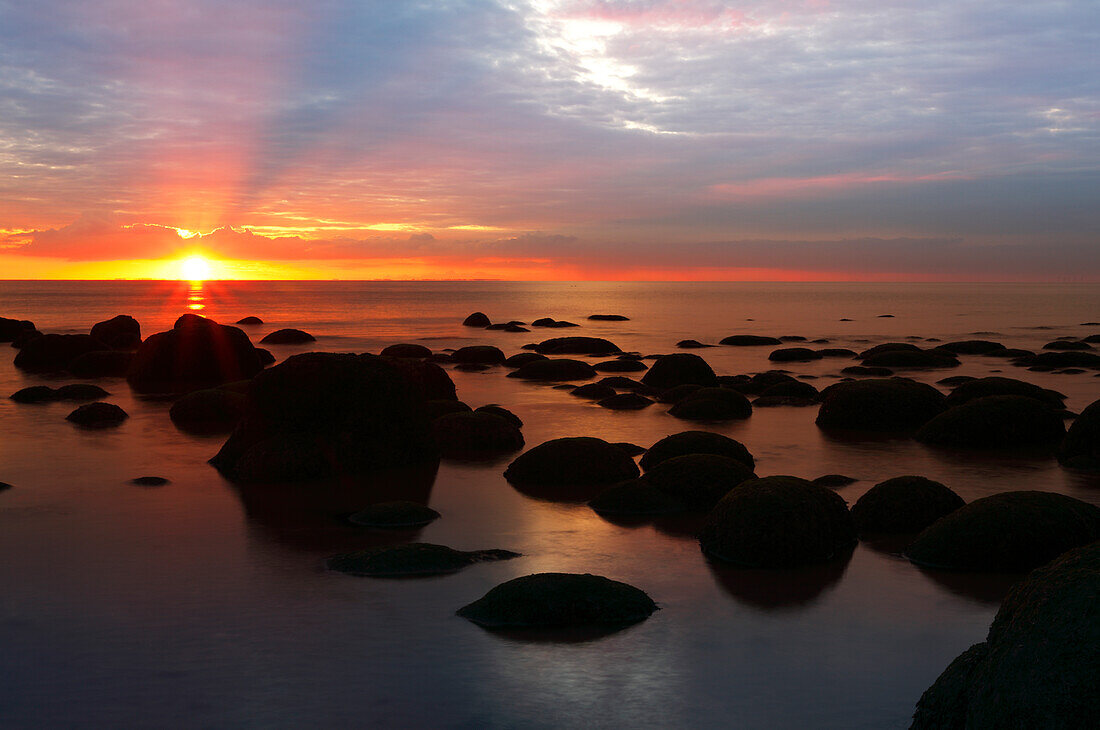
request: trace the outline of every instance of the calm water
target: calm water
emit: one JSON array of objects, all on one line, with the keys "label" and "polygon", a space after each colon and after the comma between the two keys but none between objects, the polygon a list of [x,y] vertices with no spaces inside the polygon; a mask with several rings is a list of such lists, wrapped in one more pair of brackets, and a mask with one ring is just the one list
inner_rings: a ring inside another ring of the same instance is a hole
[{"label": "calm water", "polygon": [[[583,506],[518,493],[501,476],[506,463],[442,463],[436,474],[407,475],[400,487],[427,500],[444,518],[421,530],[384,535],[357,531],[330,517],[334,503],[264,490],[237,490],[205,463],[222,440],[183,435],[167,419],[168,404],[135,400],[122,380],[102,383],[132,416],[120,429],[80,432],[64,420],[71,404],[19,405],[0,397],[0,479],[16,487],[0,495],[0,719],[5,727],[67,726],[600,727],[905,728],[918,696],[959,652],[982,638],[1010,579],[998,576],[965,577],[921,571],[895,555],[860,544],[847,564],[790,573],[722,569],[708,566],[686,526],[613,524]],[[626,351],[669,352],[684,337],[712,343],[732,333],[797,334],[856,349],[909,336],[957,339],[977,336],[1032,350],[1059,336],[1100,333],[1100,292],[1097,286],[976,285],[352,283],[1,282],[0,315],[32,319],[44,331],[85,333],[94,322],[125,312],[140,319],[144,335],[165,329],[188,308],[227,323],[252,313],[265,319],[254,340],[279,327],[300,327],[318,336],[314,350],[363,352],[406,340],[439,349],[491,342],[508,353],[561,331],[491,332],[460,327],[467,313],[482,309],[495,321],[551,316],[585,324],[571,333],[609,337]],[[837,471],[863,480],[839,491],[850,503],[881,479],[913,472],[940,480],[969,500],[1005,490],[1041,488],[1100,503],[1100,482],[1061,470],[1052,459],[939,452],[905,439],[834,440],[814,427],[815,408],[773,408],[713,429],[743,441],[757,457],[757,473],[814,476]],[[501,638],[452,614],[507,578],[542,571],[592,572],[634,584],[650,593],[663,610],[628,630],[592,642],[554,642]],[[547,386],[523,383],[495,371],[450,374],[468,404],[502,403],[523,418],[528,446],[561,436],[589,435],[647,445],[668,434],[697,427],[668,416],[660,404],[640,412],[610,412]],[[438,578],[401,580],[355,578],[323,570],[327,555],[377,542],[415,539],[466,549],[508,548],[526,556]],[[1022,371],[994,358],[965,357],[963,367],[914,376],[932,382],[948,374],[985,375],[998,370],[1064,392],[1073,411],[1100,397],[1100,378]],[[697,350],[722,375],[768,370],[767,347]],[[6,355],[0,363],[0,396],[45,379],[17,372]],[[847,360],[787,366],[827,385]],[[129,478],[163,474],[173,483],[155,490],[131,486]],[[625,313],[629,322],[586,322],[590,313]],[[279,359],[305,348],[275,347]]]}]

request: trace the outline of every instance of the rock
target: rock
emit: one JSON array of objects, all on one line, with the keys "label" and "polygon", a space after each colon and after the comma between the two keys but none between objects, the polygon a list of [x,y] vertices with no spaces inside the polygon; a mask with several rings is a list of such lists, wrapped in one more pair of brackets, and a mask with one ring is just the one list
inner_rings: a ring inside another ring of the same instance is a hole
[{"label": "rock", "polygon": [[690,394],[673,405],[668,412],[675,417],[696,420],[725,420],[749,418],[752,413],[752,406],[743,394],[727,388],[712,388],[704,387]]},{"label": "rock", "polygon": [[504,474],[506,480],[513,484],[543,486],[609,484],[637,477],[640,473],[637,465],[625,451],[601,439],[586,437],[552,439],[524,453],[510,464]]},{"label": "rock", "polygon": [[815,351],[824,358],[831,357],[839,357],[852,358],[857,357],[857,353],[851,349],[845,348],[826,348]]},{"label": "rock", "polygon": [[1012,348],[1008,348],[1003,350],[996,350],[984,353],[983,357],[1002,358],[1027,358],[1034,357],[1035,353],[1028,350]]},{"label": "rock", "polygon": [[646,449],[633,443],[625,442],[615,442],[613,445],[624,450],[632,457],[646,453]]},{"label": "rock", "polygon": [[183,315],[171,330],[151,335],[141,344],[134,356],[127,378],[133,390],[139,393],[181,393],[251,378],[263,369],[258,352],[244,332],[236,327],[220,325],[211,320],[193,315]]},{"label": "rock", "polygon": [[431,426],[432,435],[442,455],[452,457],[475,457],[505,453],[520,450],[525,443],[519,428],[501,417],[487,413],[470,411],[445,414],[432,421]]},{"label": "rock", "polygon": [[1042,345],[1043,350],[1066,351],[1080,351],[1093,349],[1091,345],[1086,342],[1070,340],[1056,340]]},{"label": "rock", "polygon": [[1100,577],[1100,542],[1066,553],[1052,563],[1034,571],[1008,593],[994,619],[985,642],[973,646],[953,661],[918,701],[912,730],[1021,728],[1045,730],[1094,727],[1100,708],[1100,693],[1095,682],[1100,673]]},{"label": "rock", "polygon": [[244,415],[246,396],[242,394],[223,389],[206,389],[189,393],[173,403],[169,411],[169,415],[173,423],[183,431],[204,434],[224,433],[232,431]]},{"label": "rock", "polygon": [[455,386],[447,372],[434,363],[414,359],[385,357],[384,360],[400,372],[404,378],[416,392],[420,396],[426,400],[453,400],[457,399]]},{"label": "rock", "polygon": [[1082,352],[1078,351],[1058,352],[1048,351],[1036,355],[1032,358],[1021,358],[1018,362],[1027,366],[1054,369],[1073,367],[1100,368],[1100,355],[1093,352]]},{"label": "rock", "polygon": [[948,351],[958,355],[981,355],[1007,349],[1003,344],[996,342],[984,340],[967,340],[965,341],[955,341],[939,345],[937,349]]},{"label": "rock", "polygon": [[488,316],[481,312],[475,312],[466,317],[462,324],[462,326],[483,328],[487,327],[492,323]]},{"label": "rock", "polygon": [[263,320],[258,317],[254,316],[246,316],[235,323],[241,325],[260,325],[264,324]]},{"label": "rock", "polygon": [[884,352],[904,351],[917,352],[922,352],[921,348],[911,343],[891,342],[874,346],[859,353],[858,357],[862,359],[880,354]]},{"label": "rock", "polygon": [[55,390],[55,399],[62,401],[82,401],[93,400],[108,396],[108,392],[99,386],[91,384],[78,383],[63,385]]},{"label": "rock", "polygon": [[662,390],[689,383],[705,386],[716,386],[718,382],[717,377],[712,369],[703,359],[696,355],[688,353],[676,353],[657,358],[648,372],[642,377],[641,382],[646,385]]},{"label": "rock", "polygon": [[399,545],[377,546],[356,552],[336,555],[328,559],[326,564],[329,569],[357,576],[382,576],[431,575],[455,572],[473,563],[512,559],[521,554],[505,550],[458,551],[445,546],[426,543],[410,543]]},{"label": "rock", "polygon": [[13,361],[16,367],[27,372],[40,373],[65,371],[76,358],[86,353],[108,349],[106,345],[88,335],[70,334],[47,334],[28,341],[18,353]]},{"label": "rock", "polygon": [[1086,471],[1100,471],[1100,400],[1096,400],[1083,410],[1070,427],[1058,453],[1058,460],[1065,466]]},{"label": "rock", "polygon": [[388,529],[418,527],[428,524],[441,516],[438,512],[424,505],[415,502],[398,500],[373,504],[364,509],[349,516],[348,520],[354,524],[362,526]]},{"label": "rock", "polygon": [[78,407],[68,415],[65,419],[80,426],[91,428],[105,428],[119,425],[129,417],[123,409],[116,405],[103,402],[95,402]]},{"label": "rock", "polygon": [[41,385],[25,387],[12,394],[9,398],[18,403],[33,404],[37,403],[52,402],[57,400],[56,392],[52,387]]},{"label": "rock", "polygon": [[796,396],[760,396],[751,401],[752,407],[811,407],[817,405],[817,401],[813,399],[804,398]]},{"label": "rock", "polygon": [[471,364],[487,364],[491,365],[502,364],[506,358],[503,352],[497,347],[486,345],[476,345],[463,347],[455,351],[452,355],[452,361],[458,363]]},{"label": "rock", "polygon": [[531,322],[532,326],[554,328],[576,327],[581,326],[574,323],[566,321],[558,321],[551,318],[541,318]]},{"label": "rock", "polygon": [[746,480],[757,478],[752,469],[739,460],[713,454],[688,454],[667,459],[648,470],[637,481],[644,482],[676,500],[689,511],[708,512],[732,489]]},{"label": "rock", "polygon": [[106,350],[85,353],[75,358],[68,366],[68,371],[77,378],[125,377],[134,358],[134,353],[122,350]]},{"label": "rock", "polygon": [[703,386],[696,384],[684,384],[662,391],[657,400],[662,403],[674,404],[702,388]]},{"label": "rock", "polygon": [[947,397],[945,404],[949,407],[958,406],[978,398],[997,395],[1015,395],[1029,397],[1046,403],[1053,408],[1062,408],[1065,396],[1052,390],[1047,389],[1019,380],[1001,377],[984,377],[986,378],[971,379],[959,384]]},{"label": "rock", "polygon": [[588,363],[570,359],[555,358],[531,362],[510,373],[507,377],[529,380],[549,381],[584,380],[595,377],[596,371]]},{"label": "rock", "polygon": [[870,377],[889,377],[893,375],[894,371],[888,368],[882,367],[850,366],[842,369],[841,373],[845,375],[860,375]]},{"label": "rock", "polygon": [[665,437],[657,442],[647,450],[640,462],[642,469],[648,471],[654,469],[660,464],[670,459],[689,454],[710,454],[728,457],[740,462],[751,470],[756,465],[753,456],[743,444],[723,435],[707,431],[686,431]]},{"label": "rock", "polygon": [[782,340],[773,337],[754,335],[732,335],[725,338],[720,341],[720,345],[741,346],[765,346],[778,345],[782,344]]},{"label": "rock", "polygon": [[326,353],[307,353],[294,356],[254,376],[244,418],[211,462],[228,478],[242,482],[274,481],[280,482],[372,473],[378,469],[434,462],[438,456],[426,417],[424,399],[392,361],[378,356]]},{"label": "rock", "polygon": [[129,483],[139,486],[153,487],[166,485],[171,482],[167,478],[156,476],[143,476],[131,479]]},{"label": "rock", "polygon": [[1029,397],[1008,395],[977,398],[947,410],[925,423],[916,434],[917,440],[928,444],[967,448],[1002,448],[1055,446],[1065,437],[1065,426],[1059,413],[1045,403]]},{"label": "rock", "polygon": [[878,483],[864,494],[851,509],[857,530],[862,535],[873,534],[918,533],[939,519],[964,506],[964,500],[943,484],[920,476],[900,476]]},{"label": "rock", "polygon": [[606,408],[614,410],[639,410],[653,404],[654,401],[636,393],[629,392],[609,396],[598,401],[597,405]]},{"label": "rock", "polygon": [[537,353],[548,355],[573,354],[600,355],[616,354],[621,352],[620,348],[604,338],[575,336],[553,338],[539,342],[536,348]]},{"label": "rock", "polygon": [[1100,507],[1060,494],[1035,491],[1013,491],[977,499],[936,522],[922,532],[910,546],[905,555],[914,563],[924,567],[955,570],[1002,572],[1021,572],[1031,570],[1074,548],[1100,539]]},{"label": "rock", "polygon": [[813,386],[808,383],[794,380],[790,380],[777,383],[764,389],[760,394],[763,397],[773,397],[777,396],[792,397],[813,400],[819,396],[819,391]]},{"label": "rock", "polygon": [[529,332],[530,330],[520,325],[512,323],[502,323],[500,324],[492,324],[485,328],[486,330],[503,331],[516,333],[525,332]]},{"label": "rock", "polygon": [[315,337],[304,331],[292,328],[284,328],[268,334],[261,339],[261,344],[291,345],[302,344],[315,341]]},{"label": "rock", "polygon": [[807,338],[803,336],[793,335],[787,335],[785,336],[780,336],[779,339],[783,342],[803,342],[807,341]]},{"label": "rock", "polygon": [[36,330],[34,323],[27,320],[19,320],[2,317],[0,317],[0,342],[12,342],[22,335]]},{"label": "rock", "polygon": [[642,479],[634,479],[615,484],[599,494],[588,502],[589,507],[599,514],[612,515],[664,515],[675,514],[687,511],[685,504]]},{"label": "rock", "polygon": [[647,370],[648,366],[641,361],[628,359],[617,359],[613,360],[600,362],[593,365],[593,369],[599,372],[638,372]]},{"label": "rock", "polygon": [[840,488],[854,483],[859,480],[845,475],[837,474],[826,474],[818,477],[812,480],[813,483],[830,488]]},{"label": "rock", "polygon": [[472,407],[461,401],[445,399],[436,399],[426,401],[425,406],[425,412],[429,421],[433,421],[441,416],[453,413],[470,412]]},{"label": "rock", "polygon": [[544,355],[532,352],[523,352],[511,356],[506,359],[503,364],[507,367],[515,369],[531,362],[549,359]]},{"label": "rock", "polygon": [[525,627],[624,627],[644,620],[659,608],[646,593],[628,584],[589,574],[541,573],[516,578],[495,587],[478,600],[459,609],[457,614],[485,628]]},{"label": "rock", "polygon": [[501,406],[494,404],[487,404],[474,409],[474,413],[482,413],[494,416],[503,419],[518,429],[523,427],[523,421],[517,416],[509,410]]},{"label": "rock", "polygon": [[932,386],[904,378],[872,379],[837,383],[822,391],[822,405],[815,420],[821,429],[846,429],[876,431],[904,431],[920,427],[944,410],[945,396]]},{"label": "rock", "polygon": [[11,342],[11,347],[17,349],[21,349],[28,343],[43,336],[42,332],[36,329],[30,329],[20,332]]},{"label": "rock", "polygon": [[589,315],[587,319],[599,321],[629,321],[628,317],[622,315],[612,314],[592,314],[594,315]]},{"label": "rock", "polygon": [[818,352],[808,348],[798,347],[793,348],[785,348],[773,351],[769,356],[769,361],[780,362],[805,362],[822,359],[823,356]]},{"label": "rock", "polygon": [[129,315],[118,315],[111,319],[97,323],[91,329],[90,336],[115,349],[127,349],[136,347],[141,341],[141,330],[139,322]]},{"label": "rock", "polygon": [[600,383],[589,383],[572,389],[569,394],[582,398],[599,401],[606,399],[616,395],[615,389],[607,385]]},{"label": "rock", "polygon": [[275,363],[277,358],[268,350],[264,348],[255,348],[258,357],[262,367],[266,367]]},{"label": "rock", "polygon": [[833,491],[805,480],[790,476],[772,476],[743,482],[728,492],[711,511],[699,535],[699,541],[704,553],[715,559],[748,567],[767,568],[787,568],[831,561],[847,555],[857,542],[854,524],[844,500]]},{"label": "rock", "polygon": [[610,376],[602,378],[598,383],[611,387],[617,390],[624,390],[646,394],[654,393],[652,388],[628,377],[620,376]]},{"label": "rock", "polygon": [[957,375],[959,376],[949,376],[936,381],[936,385],[943,385],[953,387],[969,382],[977,380],[977,378],[973,376]]},{"label": "rock", "polygon": [[388,346],[381,351],[380,355],[387,357],[406,358],[426,358],[432,356],[432,351],[425,346],[417,344],[407,344],[401,343]]},{"label": "rock", "polygon": [[697,349],[714,347],[714,345],[705,344],[693,339],[688,339],[677,342],[677,347],[685,349]]},{"label": "rock", "polygon": [[931,350],[889,350],[863,358],[863,365],[867,367],[880,367],[910,369],[925,368],[943,368],[959,366],[960,362],[950,354],[938,352]]}]

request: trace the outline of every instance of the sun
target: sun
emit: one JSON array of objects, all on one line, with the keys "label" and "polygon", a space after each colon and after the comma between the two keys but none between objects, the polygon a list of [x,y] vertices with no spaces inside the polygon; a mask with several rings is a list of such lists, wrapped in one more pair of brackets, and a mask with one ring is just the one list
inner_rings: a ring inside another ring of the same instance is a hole
[{"label": "sun", "polygon": [[210,277],[211,271],[211,266],[209,261],[201,255],[193,255],[179,261],[179,265],[180,279],[190,281],[205,281]]}]

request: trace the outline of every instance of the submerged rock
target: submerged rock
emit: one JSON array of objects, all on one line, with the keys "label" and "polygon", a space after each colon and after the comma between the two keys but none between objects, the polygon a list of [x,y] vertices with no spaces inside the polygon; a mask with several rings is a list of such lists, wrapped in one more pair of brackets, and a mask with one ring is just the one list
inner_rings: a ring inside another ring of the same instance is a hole
[{"label": "submerged rock", "polygon": [[599,372],[638,372],[647,370],[649,367],[639,360],[627,359],[617,359],[596,363],[591,367]]},{"label": "submerged rock", "polygon": [[212,320],[188,314],[179,318],[172,330],[151,335],[141,344],[134,356],[127,378],[133,390],[139,393],[180,393],[251,378],[263,369],[258,352],[244,332],[236,327],[220,325]]},{"label": "submerged rock", "polygon": [[399,545],[378,546],[355,552],[336,555],[328,559],[326,564],[329,569],[357,576],[373,576],[377,577],[439,574],[455,572],[474,563],[504,560],[520,557],[519,553],[503,550],[458,551],[445,546],[426,543],[411,543]]},{"label": "submerged rock", "polygon": [[37,403],[52,402],[58,399],[55,391],[52,387],[41,385],[31,386],[19,390],[9,396],[10,399],[18,403],[33,404]]},{"label": "submerged rock", "polygon": [[664,492],[643,479],[639,478],[618,483],[610,487],[589,501],[588,506],[599,514],[612,515],[664,515],[675,514],[686,511],[686,506],[678,499]]},{"label": "submerged rock", "polygon": [[108,391],[96,385],[81,383],[63,385],[55,390],[55,399],[63,401],[80,401],[93,400],[104,397],[109,395]]},{"label": "submerged rock", "polygon": [[487,628],[522,627],[547,627],[626,626],[647,619],[658,607],[646,593],[628,584],[589,574],[541,573],[516,578],[495,587],[478,600],[459,609],[457,614]]},{"label": "submerged rock", "polygon": [[499,405],[493,404],[487,404],[474,409],[474,412],[491,415],[505,420],[516,428],[522,428],[524,424],[522,420],[511,411]]},{"label": "submerged rock", "polygon": [[677,342],[676,346],[683,349],[698,349],[714,347],[714,345],[705,344],[693,339],[688,339]]},{"label": "submerged rock", "polygon": [[555,439],[539,445],[521,455],[509,465],[504,474],[506,480],[513,484],[544,486],[610,484],[639,476],[640,472],[636,463],[625,451],[601,439],[585,437]]},{"label": "submerged rock", "polygon": [[842,369],[841,373],[845,375],[858,375],[877,378],[884,377],[890,377],[895,373],[891,368],[879,367],[855,366],[849,366]]},{"label": "submerged rock", "polygon": [[949,353],[932,350],[889,350],[863,358],[863,365],[869,367],[880,367],[910,369],[935,368],[946,368],[959,366],[960,362]]},{"label": "submerged rock", "polygon": [[552,328],[557,328],[578,327],[579,325],[571,322],[555,320],[551,318],[546,317],[537,319],[532,322],[532,326]]},{"label": "submerged rock", "polygon": [[358,525],[379,528],[403,528],[418,527],[428,524],[441,516],[438,512],[426,506],[416,502],[399,500],[373,504],[364,509],[349,516],[347,520]]},{"label": "submerged rock", "polygon": [[616,395],[615,389],[610,386],[600,383],[589,383],[584,385],[573,388],[570,392],[571,395],[582,398],[599,401],[612,397]]},{"label": "submerged rock", "polygon": [[78,407],[68,415],[65,419],[80,426],[91,428],[105,428],[119,425],[130,416],[119,406],[103,402],[95,402]]},{"label": "submerged rock", "polygon": [[544,355],[532,352],[523,352],[511,356],[506,359],[503,364],[507,367],[512,368],[518,368],[531,362],[549,359]]},{"label": "submerged rock", "polygon": [[689,353],[675,353],[659,357],[640,381],[644,384],[662,390],[685,384],[696,384],[704,386],[715,386],[719,383],[717,377],[707,362],[697,355]]},{"label": "submerged rock", "polygon": [[628,317],[622,315],[612,314],[594,314],[588,316],[587,320],[604,321],[629,321]]},{"label": "submerged rock", "polygon": [[1051,447],[1061,442],[1066,433],[1063,419],[1058,412],[1045,403],[1025,396],[1006,395],[977,398],[947,410],[925,423],[916,434],[917,441],[934,445],[967,448]]},{"label": "submerged rock", "polygon": [[1081,341],[1069,340],[1056,340],[1042,345],[1043,350],[1066,351],[1080,351],[1093,349],[1089,343]]},{"label": "submerged rock", "polygon": [[845,382],[834,384],[822,392],[822,405],[816,419],[817,426],[824,429],[846,429],[876,431],[903,431],[920,427],[944,410],[945,396],[932,386],[905,378],[888,378]]},{"label": "submerged rock", "polygon": [[666,460],[689,454],[714,454],[731,458],[740,462],[751,469],[755,467],[754,457],[742,443],[726,436],[708,431],[686,431],[665,437],[657,442],[647,450],[640,462],[642,469],[649,471]]},{"label": "submerged rock", "polygon": [[850,510],[860,535],[879,533],[918,533],[939,519],[964,506],[964,500],[942,483],[918,476],[900,476],[878,483],[862,496]]},{"label": "submerged rock", "polygon": [[286,345],[303,344],[315,341],[315,337],[304,331],[292,328],[285,328],[270,333],[261,339],[261,344],[269,344]]},{"label": "submerged rock", "polygon": [[826,474],[811,480],[813,483],[830,488],[837,488],[847,486],[860,480],[839,474]]}]

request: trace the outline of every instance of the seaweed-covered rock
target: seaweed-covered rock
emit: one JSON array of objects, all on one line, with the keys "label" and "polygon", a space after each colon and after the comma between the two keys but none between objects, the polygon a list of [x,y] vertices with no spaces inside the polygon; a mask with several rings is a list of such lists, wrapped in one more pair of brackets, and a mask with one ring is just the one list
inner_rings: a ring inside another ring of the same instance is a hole
[{"label": "seaweed-covered rock", "polygon": [[132,388],[138,393],[179,393],[251,378],[263,369],[257,350],[243,331],[236,327],[221,325],[211,320],[193,315],[185,315],[177,321],[172,330],[151,335],[142,342],[134,356],[127,378]]},{"label": "seaweed-covered rock", "polygon": [[0,342],[12,342],[22,335],[36,330],[34,323],[27,320],[18,320],[4,317],[0,317]]},{"label": "seaweed-covered rock", "polygon": [[128,372],[134,357],[132,352],[121,350],[104,350],[85,353],[75,358],[68,366],[68,371],[73,375],[80,378],[118,377],[125,377]]},{"label": "seaweed-covered rock", "polygon": [[982,378],[970,379],[958,385],[947,397],[945,405],[949,407],[957,406],[978,398],[997,395],[1015,395],[1028,397],[1045,402],[1053,408],[1063,408],[1064,395],[1017,379],[990,376]]},{"label": "seaweed-covered rock", "polygon": [[690,353],[676,353],[659,357],[640,381],[644,384],[662,390],[668,389],[683,384],[696,384],[704,386],[717,386],[719,380],[707,362],[697,355]]},{"label": "seaweed-covered rock", "polygon": [[771,352],[768,359],[774,362],[805,362],[822,359],[824,357],[818,352],[809,348],[799,347],[792,348],[783,348]]},{"label": "seaweed-covered rock", "polygon": [[424,345],[403,343],[388,346],[381,351],[380,355],[387,357],[404,358],[426,358],[432,356],[432,351]]},{"label": "seaweed-covered rock", "polygon": [[524,440],[519,428],[504,418],[484,412],[471,411],[451,413],[441,416],[432,421],[431,428],[432,435],[442,455],[457,457],[470,457],[505,453],[518,450],[524,446]]},{"label": "seaweed-covered rock", "polygon": [[977,398],[947,410],[925,423],[916,434],[917,441],[934,445],[969,448],[1049,447],[1060,443],[1066,433],[1063,419],[1058,412],[1045,403],[1025,396],[1006,395]]},{"label": "seaweed-covered rock", "polygon": [[290,481],[369,473],[377,469],[433,462],[438,456],[430,434],[423,398],[390,360],[376,356],[327,353],[299,354],[254,376],[244,418],[211,462],[228,477],[241,482]]},{"label": "seaweed-covered rock", "polygon": [[620,348],[613,343],[605,339],[596,337],[573,336],[553,338],[537,343],[536,352],[547,355],[574,354],[597,355],[603,355],[621,353]]},{"label": "seaweed-covered rock", "polygon": [[497,404],[487,404],[474,409],[474,412],[487,414],[503,419],[518,429],[523,427],[523,421],[511,411]]},{"label": "seaweed-covered rock", "polygon": [[725,338],[720,341],[720,345],[739,346],[765,346],[780,345],[783,341],[775,337],[752,335],[732,335]]},{"label": "seaweed-covered rock", "polygon": [[1100,400],[1096,400],[1083,410],[1070,427],[1058,453],[1059,462],[1071,468],[1087,471],[1100,471]]},{"label": "seaweed-covered rock", "polygon": [[642,469],[648,471],[669,459],[689,454],[713,454],[728,457],[740,462],[751,469],[755,467],[754,457],[742,443],[726,436],[708,431],[686,431],[662,438],[648,449],[640,461]]},{"label": "seaweed-covered rock", "polygon": [[679,418],[693,420],[727,420],[749,418],[752,413],[752,406],[744,394],[731,389],[715,387],[704,387],[688,395],[673,405],[669,410],[669,414]]},{"label": "seaweed-covered rock", "polygon": [[805,480],[790,476],[771,476],[743,482],[729,491],[710,512],[699,536],[699,542],[704,552],[712,558],[748,567],[781,568],[828,562],[848,554],[857,542],[855,527],[844,500],[833,491]]},{"label": "seaweed-covered rock", "polygon": [[504,353],[498,347],[487,345],[474,345],[460,348],[452,354],[452,361],[458,363],[495,364],[502,364],[506,359]]},{"label": "seaweed-covered rock", "polygon": [[452,573],[475,563],[511,559],[521,555],[505,550],[458,551],[445,546],[426,543],[410,543],[398,545],[377,546],[351,553],[336,555],[328,559],[326,564],[329,569],[357,576],[387,577]]},{"label": "seaweed-covered rock", "polygon": [[90,330],[90,336],[115,349],[125,349],[136,347],[141,341],[141,332],[140,323],[130,315],[117,315],[111,319],[96,323]]},{"label": "seaweed-covered rock", "polygon": [[261,318],[254,316],[246,316],[237,321],[236,324],[241,325],[260,325],[265,324]]},{"label": "seaweed-covered rock", "polygon": [[888,350],[863,358],[863,365],[867,367],[881,367],[907,369],[936,368],[957,367],[961,363],[950,353],[919,349],[917,350]]},{"label": "seaweed-covered rock", "polygon": [[66,420],[81,426],[91,428],[105,428],[119,425],[130,416],[119,406],[103,402],[95,402],[81,406],[66,416]]},{"label": "seaweed-covered rock", "polygon": [[14,358],[15,367],[25,371],[36,373],[66,371],[75,359],[86,353],[108,349],[105,344],[88,335],[74,334],[45,334],[27,342]]},{"label": "seaweed-covered rock", "polygon": [[504,474],[506,480],[513,484],[542,486],[610,484],[639,476],[638,466],[625,451],[601,439],[588,437],[574,437],[550,440],[533,448],[521,455],[509,465]]},{"label": "seaweed-covered rock", "polygon": [[589,574],[541,573],[516,578],[494,587],[480,599],[459,609],[457,614],[487,628],[528,627],[621,627],[642,621],[657,610],[657,606],[646,593],[628,584]]},{"label": "seaweed-covered rock", "polygon": [[597,405],[613,410],[639,410],[651,405],[655,402],[637,393],[631,392],[626,392],[609,396],[598,401]]},{"label": "seaweed-covered rock", "polygon": [[1100,542],[1068,552],[1050,564],[1035,570],[1008,593],[992,623],[986,641],[971,647],[954,661],[918,701],[912,730],[1027,728],[1037,730],[1093,727],[1100,712],[1100,693],[1096,689],[1100,671]]},{"label": "seaweed-covered rock", "polygon": [[917,428],[943,411],[945,398],[935,387],[905,378],[873,379],[837,383],[822,391],[822,405],[816,419],[817,425],[824,429],[847,429],[877,431],[903,431]]},{"label": "seaweed-covered rock", "polygon": [[425,505],[415,502],[402,500],[375,503],[349,516],[348,520],[354,524],[369,527],[389,529],[419,527],[430,523],[441,516],[438,512]]},{"label": "seaweed-covered rock", "polygon": [[1018,572],[1034,569],[1068,550],[1100,539],[1100,507],[1060,494],[1035,491],[1013,491],[978,499],[955,511],[926,528],[908,548],[907,557],[917,565],[952,570]]},{"label": "seaweed-covered rock", "polygon": [[939,519],[965,505],[964,500],[943,484],[920,476],[900,476],[878,483],[864,494],[850,509],[859,534],[918,533]]},{"label": "seaweed-covered rock", "polygon": [[530,362],[510,373],[506,377],[529,380],[552,381],[584,380],[596,377],[596,372],[591,365],[583,361],[561,358],[554,358]]},{"label": "seaweed-covered rock", "polygon": [[314,342],[316,338],[307,332],[298,329],[290,328],[284,328],[268,334],[261,339],[261,344],[292,345]]},{"label": "seaweed-covered rock", "polygon": [[492,323],[488,316],[481,312],[474,312],[466,317],[462,323],[462,326],[483,328],[487,327]]},{"label": "seaweed-covered rock", "polygon": [[549,359],[544,355],[532,352],[523,352],[511,356],[506,359],[503,364],[507,367],[512,368],[518,368],[531,362]]},{"label": "seaweed-covered rock", "polygon": [[184,396],[175,402],[169,410],[169,415],[174,424],[182,430],[194,433],[206,433],[210,434],[231,431],[244,415],[246,398],[243,394],[220,388],[195,391]]},{"label": "seaweed-covered rock", "polygon": [[648,366],[641,361],[629,359],[615,359],[596,363],[591,367],[599,372],[638,372],[647,370]]}]

